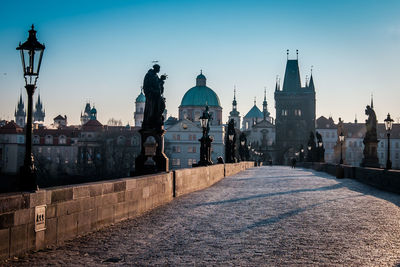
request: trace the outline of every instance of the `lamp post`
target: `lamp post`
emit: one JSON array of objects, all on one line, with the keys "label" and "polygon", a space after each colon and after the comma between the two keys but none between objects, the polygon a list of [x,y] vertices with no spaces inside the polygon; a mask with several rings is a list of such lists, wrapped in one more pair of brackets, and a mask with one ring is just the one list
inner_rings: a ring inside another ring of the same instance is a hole
[{"label": "lamp post", "polygon": [[302,162],[304,161],[304,150],[303,145],[301,145],[300,150],[300,160],[299,158],[300,162]]},{"label": "lamp post", "polygon": [[236,132],[234,126],[234,121],[232,118],[228,123],[227,131],[226,146],[225,150],[226,154],[226,158],[225,162],[228,163],[233,163],[237,161],[236,158],[235,148],[236,138]]},{"label": "lamp post", "polygon": [[246,135],[242,132],[240,136],[239,135],[240,142],[240,146],[239,150],[240,158],[241,161],[245,161],[245,157],[246,143]]},{"label": "lamp post", "polygon": [[45,47],[43,44],[39,43],[36,37],[36,31],[32,25],[28,38],[23,44],[19,43],[19,45],[16,49],[20,51],[20,52],[25,82],[25,86],[28,97],[28,109],[25,142],[25,153],[24,164],[21,170],[21,176],[20,187],[24,190],[36,190],[37,186],[35,169],[32,152],[32,117],[33,95],[36,88],[36,84],[39,74],[43,54]]},{"label": "lamp post", "polygon": [[212,140],[209,136],[209,129],[210,131],[209,123],[212,118],[211,117],[208,106],[206,106],[205,110],[200,118],[200,120],[201,126],[203,130],[203,134],[200,140],[199,140],[201,144],[200,147],[200,160],[198,164],[200,166],[205,166],[210,165],[212,164],[211,157],[211,144]]},{"label": "lamp post", "polygon": [[340,160],[340,164],[343,164],[343,160],[342,149],[344,141],[344,135],[342,131],[339,136],[340,146],[341,144]]},{"label": "lamp post", "polygon": [[387,117],[384,121],[387,134],[388,141],[387,158],[386,165],[386,169],[391,169],[392,165],[392,163],[390,159],[390,133],[392,129],[393,121],[392,117],[391,119],[389,112],[387,116]]}]

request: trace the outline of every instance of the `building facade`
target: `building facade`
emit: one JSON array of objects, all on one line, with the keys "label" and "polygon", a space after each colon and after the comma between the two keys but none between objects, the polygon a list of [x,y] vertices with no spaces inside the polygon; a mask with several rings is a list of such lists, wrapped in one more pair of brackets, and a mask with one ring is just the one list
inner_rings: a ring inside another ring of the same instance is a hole
[{"label": "building facade", "polygon": [[306,83],[305,87],[301,87],[301,82],[298,61],[298,59],[292,60],[288,59],[287,61],[282,91],[279,85],[276,86],[275,95],[276,121],[275,119],[276,131],[276,144],[278,152],[277,157],[278,163],[288,164],[290,159],[295,156],[295,152],[299,150],[300,146],[307,147],[307,142],[311,131],[315,134],[315,116],[316,112],[315,97],[315,89],[312,74],[309,83]]}]

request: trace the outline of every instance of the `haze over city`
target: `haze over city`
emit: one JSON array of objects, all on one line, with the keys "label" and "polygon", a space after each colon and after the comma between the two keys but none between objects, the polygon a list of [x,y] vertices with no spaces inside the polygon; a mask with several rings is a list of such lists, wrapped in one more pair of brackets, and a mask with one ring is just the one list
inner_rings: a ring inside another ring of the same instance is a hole
[{"label": "haze over city", "polygon": [[[38,40],[46,45],[38,87],[46,112],[45,124],[50,124],[58,114],[67,115],[69,124],[79,124],[80,113],[88,100],[95,105],[98,112],[98,120],[105,124],[111,117],[133,125],[134,100],[140,92],[144,75],[156,59],[161,66],[161,73],[169,74],[164,87],[168,114],[177,117],[178,107],[185,92],[195,85],[195,79],[202,69],[208,84],[220,97],[225,122],[231,109],[234,85],[237,89],[238,109],[243,117],[252,106],[255,97],[260,108],[266,86],[269,113],[275,118],[274,99],[273,93],[277,74],[283,80],[286,61],[286,49],[290,50],[289,58],[295,58],[298,48],[302,85],[312,66],[316,90],[317,116],[332,116],[336,122],[340,116],[346,121],[353,121],[356,114],[360,122],[365,120],[364,110],[373,92],[375,109],[379,122],[383,120],[389,111],[397,122],[400,116],[398,102],[400,95],[397,67],[400,60],[400,19],[397,14],[400,6],[399,1],[303,1],[117,1],[73,1],[65,2],[43,1],[36,2],[24,1],[2,3],[0,11],[0,91],[0,119],[11,119],[20,94],[26,99],[20,60],[16,48],[19,42],[26,40],[28,30],[33,22],[37,31]],[[33,98],[36,103],[37,92]]]}]

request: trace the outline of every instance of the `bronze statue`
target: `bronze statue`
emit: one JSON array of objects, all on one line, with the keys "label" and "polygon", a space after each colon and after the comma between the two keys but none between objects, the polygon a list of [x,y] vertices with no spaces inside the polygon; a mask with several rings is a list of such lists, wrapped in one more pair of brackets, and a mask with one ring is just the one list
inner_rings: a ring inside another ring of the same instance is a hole
[{"label": "bronze statue", "polygon": [[160,66],[157,64],[155,64],[152,69],[149,70],[145,76],[143,86],[143,90],[146,98],[144,114],[144,117],[142,125],[142,129],[152,129],[161,130],[164,122],[163,113],[165,109],[165,98],[163,97],[164,87],[164,82],[168,75],[162,75],[159,78],[158,74],[160,71]]}]

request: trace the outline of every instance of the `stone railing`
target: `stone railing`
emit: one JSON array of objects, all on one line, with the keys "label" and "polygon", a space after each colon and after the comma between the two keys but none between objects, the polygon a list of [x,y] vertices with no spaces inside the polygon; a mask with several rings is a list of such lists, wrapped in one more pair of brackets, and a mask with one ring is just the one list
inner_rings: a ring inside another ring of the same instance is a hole
[{"label": "stone railing", "polygon": [[172,201],[174,196],[178,196],[206,188],[228,176],[254,166],[254,162],[241,162],[233,164],[224,164],[172,171],[165,173],[90,183],[42,189],[33,193],[20,193],[0,194],[0,259],[7,258],[20,255],[28,251],[41,249],[49,245],[60,245],[66,240],[95,231],[105,226],[127,219],[136,217],[149,210]]},{"label": "stone railing", "polygon": [[340,165],[325,163],[315,163],[306,162],[298,164],[300,166],[313,169],[317,171],[322,171],[330,174],[339,178],[349,178],[359,180],[359,181],[384,190],[397,193],[400,193],[400,170],[390,170],[374,168],[360,167],[356,167],[348,165]]}]

